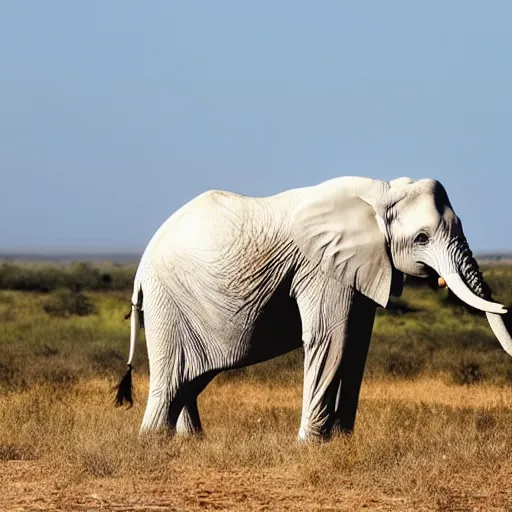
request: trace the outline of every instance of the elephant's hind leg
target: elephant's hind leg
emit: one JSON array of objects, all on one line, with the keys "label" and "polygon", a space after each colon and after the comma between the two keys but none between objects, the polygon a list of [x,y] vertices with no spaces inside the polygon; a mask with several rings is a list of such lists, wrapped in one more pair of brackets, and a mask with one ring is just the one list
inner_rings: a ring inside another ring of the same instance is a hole
[{"label": "elephant's hind leg", "polygon": [[202,426],[199,414],[197,402],[198,396],[211,381],[218,372],[205,374],[203,375],[185,387],[183,391],[186,397],[185,400],[185,404],[182,409],[176,425],[176,432],[182,436],[200,435],[203,433]]},{"label": "elephant's hind leg", "polygon": [[[187,401],[187,386],[203,373],[204,369],[197,362],[194,354],[185,350],[192,333],[178,310],[169,299],[163,301],[156,293],[153,297],[147,292],[144,307],[150,378],[147,404],[140,431],[145,432],[165,429],[171,434],[175,432],[179,416]],[[198,418],[194,418],[193,408],[187,408],[191,423],[197,424]]]},{"label": "elephant's hind leg", "polygon": [[203,431],[197,404],[197,399],[189,399],[185,404],[178,418],[176,426],[176,433],[182,436],[186,436],[201,435]]},{"label": "elephant's hind leg", "polygon": [[160,361],[161,367],[155,368],[155,364],[150,364],[150,377],[148,398],[146,408],[141,427],[141,433],[151,431],[166,429],[172,434],[175,430],[178,417],[185,403],[180,400],[180,391],[183,385],[182,377],[177,369],[181,366],[179,362],[181,358],[177,355],[176,360],[166,361]]}]

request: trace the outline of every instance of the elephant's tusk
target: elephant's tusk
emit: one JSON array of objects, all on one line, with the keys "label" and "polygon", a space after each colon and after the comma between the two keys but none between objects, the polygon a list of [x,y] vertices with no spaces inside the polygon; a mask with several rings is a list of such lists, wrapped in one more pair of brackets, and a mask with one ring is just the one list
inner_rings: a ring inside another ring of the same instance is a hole
[{"label": "elephant's tusk", "polygon": [[503,316],[490,313],[486,313],[487,318],[491,328],[493,332],[505,351],[508,355],[512,356],[512,339],[505,325],[504,321]]},{"label": "elephant's tusk", "polygon": [[482,311],[490,313],[503,314],[507,313],[507,309],[504,305],[497,303],[488,301],[481,298],[474,294],[467,286],[458,274],[454,273],[446,275],[444,279],[447,285],[457,297],[470,306],[471,306]]}]

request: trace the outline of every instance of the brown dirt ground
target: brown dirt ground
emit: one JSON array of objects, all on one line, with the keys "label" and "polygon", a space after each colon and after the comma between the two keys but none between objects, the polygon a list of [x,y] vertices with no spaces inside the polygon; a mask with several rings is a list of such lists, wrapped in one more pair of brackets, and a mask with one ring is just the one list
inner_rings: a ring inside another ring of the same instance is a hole
[{"label": "brown dirt ground", "polygon": [[[0,464],[0,509],[7,511],[91,511],[101,510],[124,511],[197,511],[209,510],[230,511],[400,511],[512,511],[512,491],[509,486],[512,475],[512,468],[498,476],[503,483],[503,490],[492,494],[479,493],[477,488],[471,488],[473,481],[464,486],[464,479],[454,478],[453,482],[446,482],[446,495],[433,497],[431,502],[393,494],[385,487],[367,492],[351,488],[351,481],[347,481],[346,486],[335,491],[299,486],[293,474],[284,474],[273,470],[254,472],[240,470],[236,471],[203,470],[195,471],[176,469],[176,473],[164,480],[156,475],[152,478],[148,475],[141,479],[81,478],[72,472],[70,477],[65,467],[53,468],[38,462],[26,461],[11,461]],[[460,486],[458,492],[453,488]]]}]

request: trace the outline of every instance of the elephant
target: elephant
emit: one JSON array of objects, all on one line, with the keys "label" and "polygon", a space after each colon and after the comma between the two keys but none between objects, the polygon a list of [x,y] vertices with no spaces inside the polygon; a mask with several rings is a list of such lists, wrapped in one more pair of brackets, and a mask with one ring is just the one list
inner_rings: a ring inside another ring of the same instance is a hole
[{"label": "elephant", "polygon": [[303,346],[304,370],[301,419],[298,431],[298,440],[330,440],[335,432],[353,433],[362,380],[377,307],[387,307],[390,296],[401,296],[405,276],[442,279],[460,300],[485,313],[492,330],[506,352],[512,356],[512,339],[502,319],[508,308],[494,301],[481,273],[443,185],[438,180],[399,178],[388,182],[367,177],[345,176],[263,197],[252,197],[223,190],[209,190],[199,195],[174,212],[154,234],[143,253],[135,275],[131,311],[131,329],[128,371],[118,387],[116,402],[132,404],[132,359],[143,314],[149,364],[149,391],[140,433],[163,430],[171,434],[193,435],[203,433],[196,398],[218,373],[271,359]]}]

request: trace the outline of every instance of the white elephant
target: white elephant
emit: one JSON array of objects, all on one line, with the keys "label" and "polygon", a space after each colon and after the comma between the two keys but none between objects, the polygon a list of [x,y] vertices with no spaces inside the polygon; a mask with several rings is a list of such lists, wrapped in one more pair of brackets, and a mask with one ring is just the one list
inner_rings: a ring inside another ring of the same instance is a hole
[{"label": "white elephant", "polygon": [[270,197],[254,198],[224,191],[206,191],[179,209],[158,229],[144,252],[136,274],[132,302],[129,370],[117,394],[118,405],[131,400],[131,362],[139,328],[139,312],[143,307],[150,369],[149,397],[140,432],[163,428],[185,434],[202,432],[197,402],[198,395],[219,372],[270,359],[304,345],[304,381],[300,439],[328,438],[334,430],[353,431],[360,388],[377,306],[386,307],[390,294],[401,296],[404,274],[423,277],[438,273],[461,300],[487,313],[489,323],[506,352],[512,355],[512,341],[501,316],[507,308],[492,301],[442,184],[429,179],[414,182],[406,177],[388,182],[359,177],[339,177],[314,186],[289,190]]}]

